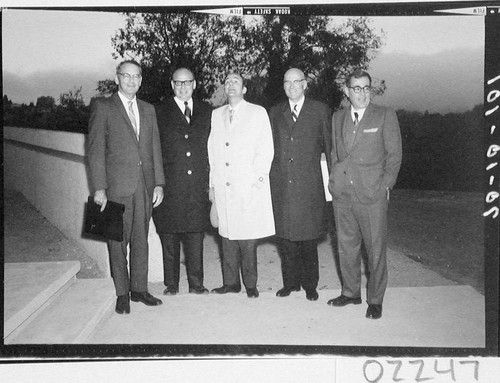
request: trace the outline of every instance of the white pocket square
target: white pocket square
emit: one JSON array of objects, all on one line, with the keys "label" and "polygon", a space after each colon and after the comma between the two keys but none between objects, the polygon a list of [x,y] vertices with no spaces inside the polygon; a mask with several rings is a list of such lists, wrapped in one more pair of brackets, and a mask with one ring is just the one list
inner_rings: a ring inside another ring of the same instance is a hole
[{"label": "white pocket square", "polygon": [[365,129],[364,128],[363,133],[373,133],[378,131],[378,128],[372,128],[370,129]]}]

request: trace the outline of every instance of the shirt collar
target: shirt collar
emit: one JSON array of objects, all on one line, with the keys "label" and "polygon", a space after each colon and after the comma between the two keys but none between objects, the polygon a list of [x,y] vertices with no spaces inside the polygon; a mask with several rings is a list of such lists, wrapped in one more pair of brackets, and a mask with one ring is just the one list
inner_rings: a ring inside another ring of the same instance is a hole
[{"label": "shirt collar", "polygon": [[[185,105],[184,101],[183,101],[176,96],[174,96],[174,99],[177,105],[178,105],[182,112],[184,112],[185,106]],[[188,103],[188,105],[191,111],[193,111],[193,99],[191,98],[187,101]]]},{"label": "shirt collar", "polygon": [[290,109],[293,110],[294,106],[297,105],[297,107],[296,109],[298,114],[299,114],[301,109],[303,105],[305,100],[305,96],[303,96],[296,102],[292,102],[289,98],[289,101]]},{"label": "shirt collar", "polygon": [[359,122],[362,118],[366,110],[366,108],[362,109],[354,109],[351,105],[350,111],[352,119],[354,120],[355,118],[354,114],[355,112],[358,113],[358,120]]},{"label": "shirt collar", "polygon": [[235,114],[240,107],[244,101],[244,99],[243,99],[239,102],[233,107],[229,104],[228,103],[229,109],[230,110],[234,110]]},{"label": "shirt collar", "polygon": [[120,98],[123,104],[128,108],[128,103],[131,101],[133,102],[133,105],[135,105],[137,104],[137,100],[136,96],[131,100],[129,99],[123,95],[120,91],[118,91],[118,95]]}]

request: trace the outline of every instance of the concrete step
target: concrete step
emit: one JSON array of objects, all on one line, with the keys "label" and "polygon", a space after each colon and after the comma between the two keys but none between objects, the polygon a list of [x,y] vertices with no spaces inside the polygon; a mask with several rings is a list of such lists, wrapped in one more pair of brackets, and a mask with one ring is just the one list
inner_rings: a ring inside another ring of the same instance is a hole
[{"label": "concrete step", "polygon": [[43,262],[21,263],[4,263],[4,343],[11,336],[15,336],[16,332],[20,331],[23,325],[34,319],[51,300],[71,285],[76,278],[75,276],[80,269],[80,263],[77,261],[68,261],[64,262]]},{"label": "concrete step", "polygon": [[6,344],[73,344],[84,343],[94,330],[96,326],[113,304],[116,297],[113,283],[111,277],[102,279],[77,279],[58,298],[53,300],[41,313],[15,336],[7,338]]}]

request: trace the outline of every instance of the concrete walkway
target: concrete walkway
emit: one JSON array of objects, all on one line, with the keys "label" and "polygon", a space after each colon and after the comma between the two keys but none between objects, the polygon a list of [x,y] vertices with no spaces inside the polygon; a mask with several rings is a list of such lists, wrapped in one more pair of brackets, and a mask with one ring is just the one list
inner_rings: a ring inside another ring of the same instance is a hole
[{"label": "concrete walkway", "polygon": [[[294,293],[288,298],[279,298],[274,295],[281,286],[280,260],[272,240],[263,240],[258,249],[259,299],[247,299],[245,292],[221,296],[212,294],[203,296],[188,294],[185,269],[182,264],[180,292],[177,296],[162,296],[163,284],[159,282],[150,282],[149,291],[164,301],[160,307],[148,307],[140,303],[131,302],[131,315],[119,315],[114,312],[113,288],[109,289],[108,309],[101,320],[82,343],[91,344],[151,344],[174,345],[274,345],[412,347],[463,348],[483,348],[485,343],[485,320],[484,296],[469,286],[459,286],[391,248],[388,252],[389,274],[389,286],[384,304],[383,317],[379,320],[365,319],[366,303],[334,309],[325,303],[340,294],[340,284],[333,254],[332,239],[328,236],[319,244],[320,266],[319,300],[315,302],[306,301],[304,291]],[[210,289],[221,286],[222,281],[216,236],[212,233],[205,237],[205,286]],[[54,318],[54,329],[70,326],[62,318]],[[152,264],[158,264],[161,254],[151,254]],[[82,290],[90,300],[94,292]],[[36,285],[42,281],[32,281]],[[13,297],[5,296],[6,301]]]}]

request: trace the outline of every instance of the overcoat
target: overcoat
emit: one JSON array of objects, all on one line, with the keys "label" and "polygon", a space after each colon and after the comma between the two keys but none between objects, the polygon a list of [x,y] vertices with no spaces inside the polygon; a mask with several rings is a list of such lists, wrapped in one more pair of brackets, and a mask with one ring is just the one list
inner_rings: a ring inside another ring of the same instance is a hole
[{"label": "overcoat", "polygon": [[346,142],[346,128],[353,123],[349,108],[345,108],[335,113],[332,120],[334,134],[331,157],[332,167],[329,183],[329,188],[334,199],[338,199],[347,194],[346,188],[353,187],[360,202],[366,204],[372,203],[381,198],[386,198],[387,190],[394,186],[402,162],[402,150],[400,129],[396,113],[391,109],[373,104],[369,104],[359,124],[353,143],[349,145]]},{"label": "overcoat", "polygon": [[229,104],[213,110],[211,131],[208,142],[208,148],[210,167],[210,184],[214,189],[216,206],[219,222],[219,232],[221,236],[233,240],[257,239],[275,234],[269,179],[269,173],[273,157],[273,139],[268,114],[263,107],[242,100],[238,106],[237,111],[231,124],[229,117]]},{"label": "overcoat", "polygon": [[153,219],[158,233],[203,232],[210,228],[209,216],[210,204],[208,197],[209,166],[207,148],[207,142],[210,130],[212,107],[207,103],[193,99],[193,110],[189,124],[173,97],[170,97],[156,106],[156,108],[166,184],[164,188],[164,198],[162,203],[153,210]]},{"label": "overcoat", "polygon": [[92,105],[89,123],[90,130],[88,135],[87,150],[89,162],[89,172],[93,191],[106,189],[108,196],[124,197],[133,195],[137,185],[139,177],[143,177],[148,193],[151,199],[155,186],[163,186],[165,183],[156,114],[153,105],[138,99],[137,104],[139,110],[140,126],[139,140],[137,138],[127,113],[118,95],[114,94],[110,97],[95,100]]},{"label": "overcoat", "polygon": [[326,104],[313,100],[306,96],[296,123],[292,120],[290,105],[288,100],[273,107],[270,113],[275,149],[275,154],[270,175],[273,205],[276,228],[276,234],[280,237],[293,241],[303,241],[321,238],[326,233],[327,211],[326,197],[320,163],[322,152],[326,155],[328,167],[331,148],[331,112]]}]

